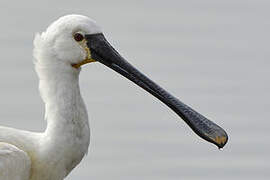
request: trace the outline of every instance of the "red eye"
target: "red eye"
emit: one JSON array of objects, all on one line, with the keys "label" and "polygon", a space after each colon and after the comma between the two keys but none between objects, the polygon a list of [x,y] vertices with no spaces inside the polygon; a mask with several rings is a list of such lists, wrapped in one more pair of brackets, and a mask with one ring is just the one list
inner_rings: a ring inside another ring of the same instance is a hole
[{"label": "red eye", "polygon": [[79,33],[75,33],[74,35],[74,39],[78,42],[82,41],[84,38],[84,36],[83,35]]}]

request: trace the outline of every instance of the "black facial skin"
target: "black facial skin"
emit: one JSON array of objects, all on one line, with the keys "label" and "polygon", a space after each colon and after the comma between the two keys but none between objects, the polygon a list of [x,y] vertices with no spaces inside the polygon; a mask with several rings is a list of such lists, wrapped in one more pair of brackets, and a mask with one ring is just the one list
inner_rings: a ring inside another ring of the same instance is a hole
[{"label": "black facial skin", "polygon": [[101,63],[119,73],[139,86],[157,98],[165,104],[182,118],[196,134],[207,141],[213,143],[220,148],[224,147],[228,140],[227,134],[222,128],[206,118],[170,94],[147,77],[126,61],[109,43],[105,38],[103,34],[99,34],[85,35],[86,41],[87,39],[87,44],[91,52],[91,57],[95,60]]}]

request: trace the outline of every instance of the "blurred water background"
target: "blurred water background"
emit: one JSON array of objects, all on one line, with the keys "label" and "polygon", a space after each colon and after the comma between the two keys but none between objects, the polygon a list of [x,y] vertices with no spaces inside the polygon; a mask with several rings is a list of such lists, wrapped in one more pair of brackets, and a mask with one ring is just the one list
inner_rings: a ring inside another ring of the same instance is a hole
[{"label": "blurred water background", "polygon": [[1,60],[0,73],[0,120],[1,125],[36,131],[43,131],[47,123],[43,120],[44,107],[38,93],[38,79],[33,68],[32,57],[32,42],[35,32],[41,32],[53,21],[63,15],[73,13],[82,14],[92,17],[102,27],[107,38],[122,55],[139,69],[181,100],[220,125],[228,132],[230,139],[223,151],[197,137],[178,116],[157,100],[136,86],[104,66],[97,63],[83,67],[80,80],[81,90],[89,111],[91,130],[91,144],[88,154],[82,162],[70,175],[67,180],[111,179],[116,180],[177,180],[181,179],[190,180],[268,180],[270,176],[270,146],[269,117],[270,97],[269,93],[270,61],[269,46],[270,18],[270,0],[229,0],[223,1],[207,0],[171,1],[143,0],[131,1],[120,0],[108,1],[103,0],[71,1],[43,1],[30,0],[26,1],[0,1],[0,20],[1,24],[0,43]]}]

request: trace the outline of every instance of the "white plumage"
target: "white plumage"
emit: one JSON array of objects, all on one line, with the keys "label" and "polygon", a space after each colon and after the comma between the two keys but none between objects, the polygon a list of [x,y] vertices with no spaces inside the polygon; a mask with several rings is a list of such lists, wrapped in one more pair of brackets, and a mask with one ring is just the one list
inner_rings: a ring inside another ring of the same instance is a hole
[{"label": "white plumage", "polygon": [[60,18],[49,26],[45,32],[36,35],[34,42],[34,46],[35,68],[40,80],[39,85],[41,96],[45,104],[45,118],[47,121],[47,127],[44,133],[29,132],[0,126],[0,180],[63,180],[69,173],[81,160],[87,152],[89,143],[90,135],[87,112],[80,93],[79,82],[79,78],[80,68],[76,69],[70,65],[84,60],[87,55],[86,51],[74,40],[73,35],[76,32],[91,34],[100,33],[101,31],[94,21],[85,16],[77,15],[69,15]]},{"label": "white plumage", "polygon": [[30,160],[28,155],[25,152],[10,144],[4,143],[0,143],[0,176],[2,180],[29,180],[31,164],[31,160]]},{"label": "white plumage", "polygon": [[68,15],[59,19],[49,26],[45,32],[36,35],[34,42],[34,48],[35,66],[39,79],[39,87],[41,96],[45,104],[45,118],[47,121],[47,127],[44,133],[29,132],[5,127],[0,127],[0,180],[63,180],[70,172],[82,159],[87,152],[90,139],[90,134],[87,111],[80,93],[79,82],[80,66],[84,64],[97,61],[119,73],[139,86],[163,102],[180,116],[190,126],[192,130],[202,138],[222,148],[228,140],[227,134],[222,128],[206,118],[173,96],[136,69],[121,56],[108,42],[95,22],[87,17],[79,15]]}]

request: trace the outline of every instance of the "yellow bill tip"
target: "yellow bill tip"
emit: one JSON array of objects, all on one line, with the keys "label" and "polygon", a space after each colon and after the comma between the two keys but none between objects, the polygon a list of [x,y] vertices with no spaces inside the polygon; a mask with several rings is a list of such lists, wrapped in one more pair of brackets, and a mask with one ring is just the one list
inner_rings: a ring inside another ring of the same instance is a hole
[{"label": "yellow bill tip", "polygon": [[223,148],[227,142],[228,141],[228,137],[226,136],[216,136],[216,137],[212,139],[219,148]]}]

